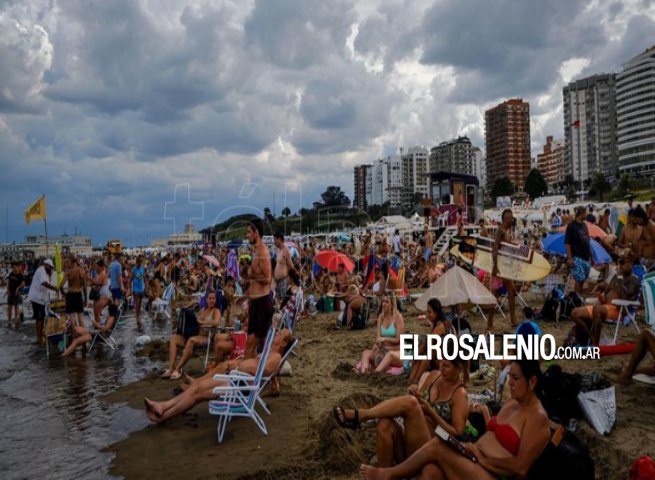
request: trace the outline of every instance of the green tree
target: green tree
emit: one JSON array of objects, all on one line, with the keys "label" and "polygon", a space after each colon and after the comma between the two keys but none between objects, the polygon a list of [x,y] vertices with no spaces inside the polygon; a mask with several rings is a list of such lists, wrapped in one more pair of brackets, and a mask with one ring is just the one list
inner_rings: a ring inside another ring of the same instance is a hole
[{"label": "green tree", "polygon": [[508,176],[504,176],[496,179],[492,188],[491,197],[495,199],[496,197],[503,196],[507,196],[511,195],[515,193],[515,187]]},{"label": "green tree", "polygon": [[590,190],[592,190],[598,195],[601,202],[604,201],[603,196],[605,193],[609,193],[611,190],[611,184],[607,180],[605,176],[602,172],[596,172],[592,178],[590,186]]},{"label": "green tree", "polygon": [[284,217],[288,217],[291,213],[291,209],[290,211],[289,207],[285,207],[282,211],[281,213]]},{"label": "green tree", "polygon": [[328,186],[325,192],[321,196],[322,202],[325,207],[339,206],[346,205],[350,205],[350,200],[347,195],[343,192],[339,186],[333,186]]},{"label": "green tree", "polygon": [[577,192],[576,188],[572,185],[571,185],[566,189],[565,193],[567,200],[571,202],[575,202],[577,198]]},{"label": "green tree", "polygon": [[617,194],[622,197],[630,193],[630,192],[633,187],[633,182],[632,178],[629,174],[625,173],[620,176],[618,185],[617,190]]},{"label": "green tree", "polygon": [[524,189],[527,194],[532,198],[537,198],[546,195],[548,191],[548,186],[540,171],[536,168],[532,168],[526,178]]}]

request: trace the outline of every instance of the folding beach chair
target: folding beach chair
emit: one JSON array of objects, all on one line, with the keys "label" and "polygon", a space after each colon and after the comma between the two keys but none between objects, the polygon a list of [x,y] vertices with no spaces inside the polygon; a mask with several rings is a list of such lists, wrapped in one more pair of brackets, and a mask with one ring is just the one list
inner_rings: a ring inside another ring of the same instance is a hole
[{"label": "folding beach chair", "polygon": [[655,272],[645,274],[642,284],[642,293],[644,301],[645,311],[645,319],[647,324],[650,325],[655,331]]},{"label": "folding beach chair", "polygon": [[46,350],[47,357],[49,358],[50,354],[50,346],[52,342],[63,341],[63,349],[62,351],[66,349],[69,333],[70,324],[67,316],[56,313],[48,303],[45,307],[46,317],[44,324],[44,330]]},{"label": "folding beach chair", "polygon": [[172,300],[175,293],[175,287],[173,283],[170,283],[165,289],[161,299],[155,299],[152,303],[152,307],[155,307],[154,318],[157,318],[159,314],[163,313],[169,320],[171,318],[170,309],[170,304]]},{"label": "folding beach chair", "polygon": [[115,318],[113,323],[110,328],[108,332],[104,332],[100,330],[89,332],[92,334],[92,338],[90,346],[88,351],[92,351],[95,345],[100,341],[106,345],[113,350],[115,350],[117,346],[117,343],[113,335],[122,317],[123,309],[118,307],[118,311]]},{"label": "folding beach chair", "polygon": [[[262,407],[269,416],[271,414],[265,401],[263,400],[262,395],[266,388],[275,377],[279,375],[282,368],[289,357],[293,352],[299,341],[299,339],[294,337],[291,341],[280,361],[276,369],[272,374],[267,376],[263,376],[260,391],[257,400]],[[242,374],[238,370],[232,373],[238,374]]]},{"label": "folding beach chair", "polygon": [[271,327],[268,332],[255,375],[238,374],[234,373],[214,375],[214,381],[225,381],[227,385],[214,388],[213,394],[222,396],[221,400],[213,400],[209,402],[209,414],[219,416],[217,428],[217,437],[218,443],[222,443],[227,423],[234,417],[249,417],[254,421],[263,434],[267,436],[267,430],[263,420],[256,410],[260,395],[264,369],[269,355],[275,333],[275,329]]},{"label": "folding beach chair", "polygon": [[296,325],[297,321],[302,313],[304,309],[304,294],[303,289],[299,287],[295,295],[295,300],[293,312],[285,307],[282,313],[282,320],[279,324],[279,329],[286,328],[292,332]]}]

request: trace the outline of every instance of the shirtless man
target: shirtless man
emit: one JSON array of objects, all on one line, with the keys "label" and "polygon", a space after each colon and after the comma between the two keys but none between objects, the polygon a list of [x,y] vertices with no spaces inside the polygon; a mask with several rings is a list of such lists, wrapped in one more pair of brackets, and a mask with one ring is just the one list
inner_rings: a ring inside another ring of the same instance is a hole
[{"label": "shirtless man", "polygon": [[255,358],[258,344],[263,344],[272,321],[274,311],[270,293],[272,270],[271,260],[269,251],[263,240],[263,223],[261,219],[255,218],[248,224],[246,233],[248,241],[254,248],[249,275],[249,287],[246,293],[250,301],[249,314],[248,335],[245,354],[245,358]]},{"label": "shirtless man", "polygon": [[63,279],[59,289],[61,294],[64,295],[64,285],[68,284],[68,289],[65,295],[65,311],[73,321],[73,326],[78,326],[82,327],[84,325],[83,321],[84,307],[87,302],[86,279],[86,273],[80,266],[76,257],[72,256],[70,259],[70,267],[65,271]]},{"label": "shirtless man", "polygon": [[655,222],[655,197],[653,197],[650,204],[648,206],[647,213],[648,217],[651,221]]},{"label": "shirtless man", "polygon": [[610,210],[606,208],[603,214],[600,218],[598,222],[598,226],[606,233],[610,233],[611,231],[610,222],[609,224]]},{"label": "shirtless man", "polygon": [[655,269],[655,221],[648,217],[648,215],[642,210],[640,210],[639,216],[642,227],[642,233],[639,242],[640,259],[641,263],[645,268],[647,272]]},{"label": "shirtless man", "polygon": [[426,262],[429,260],[433,252],[433,244],[434,242],[432,234],[429,230],[428,226],[426,224],[424,227],[424,239],[425,245],[424,258]]},{"label": "shirtless man", "polygon": [[276,248],[276,263],[274,273],[274,277],[276,288],[276,296],[280,303],[285,296],[288,288],[289,282],[288,271],[293,268],[290,252],[284,243],[284,237],[281,233],[277,232],[274,235],[274,240]]},{"label": "shirtless man", "polygon": [[629,250],[629,253],[635,258],[639,258],[640,254],[639,249],[642,232],[639,216],[636,209],[631,209],[628,214],[628,223],[621,231],[618,241],[618,247],[622,250]]},{"label": "shirtless man", "polygon": [[[498,266],[498,251],[502,243],[513,243],[510,232],[514,221],[513,214],[511,209],[505,209],[502,214],[502,223],[498,226],[492,251],[493,267],[491,273],[492,277],[497,277],[499,273]],[[503,286],[508,290],[508,301],[510,312],[511,326],[514,327],[517,325],[515,310],[515,287],[513,281],[498,277],[502,280]],[[487,331],[493,331],[493,319],[495,311],[495,307],[490,312],[488,316],[487,327]]]},{"label": "shirtless man", "polygon": [[602,323],[608,319],[617,320],[619,315],[619,308],[611,303],[614,299],[634,300],[639,292],[640,284],[639,279],[632,273],[633,257],[628,254],[619,261],[619,269],[609,284],[602,282],[595,287],[593,293],[596,293],[600,304],[596,305],[590,305],[574,308],[571,313],[571,318],[576,325],[577,333],[582,332],[590,338],[592,345],[599,345]]},{"label": "shirtless man", "polygon": [[421,202],[421,205],[423,209],[423,214],[425,222],[425,225],[430,225],[432,203],[427,193],[426,195],[425,193],[424,197]]},{"label": "shirtless man", "polygon": [[482,217],[479,221],[479,228],[480,226],[479,235],[481,237],[491,237],[485,223],[485,221]]}]

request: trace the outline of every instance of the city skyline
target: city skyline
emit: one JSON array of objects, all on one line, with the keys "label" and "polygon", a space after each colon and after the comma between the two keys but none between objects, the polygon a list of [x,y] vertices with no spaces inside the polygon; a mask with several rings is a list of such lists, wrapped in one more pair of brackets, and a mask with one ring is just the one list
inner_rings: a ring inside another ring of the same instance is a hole
[{"label": "city skyline", "polygon": [[[599,2],[538,2],[533,5],[499,0],[487,16],[476,14],[487,2],[328,1],[315,4],[301,1],[205,2],[43,2],[8,1],[0,6],[0,152],[0,203],[7,211],[0,240],[21,241],[25,235],[43,233],[39,221],[27,226],[22,220],[25,209],[43,193],[48,198],[48,226],[54,235],[79,229],[98,243],[114,238],[157,238],[173,232],[173,222],[200,217],[196,204],[203,204],[203,216],[194,222],[200,230],[224,214],[289,206],[293,212],[313,204],[328,185],[340,185],[353,200],[353,168],[417,145],[436,146],[440,141],[467,135],[474,146],[484,147],[484,111],[510,98],[521,98],[530,104],[531,157],[540,153],[548,135],[563,139],[562,88],[575,79],[600,73],[621,72],[622,64],[650,47],[655,29],[655,6],[649,1]],[[178,185],[189,185],[184,204],[175,202]]]}]

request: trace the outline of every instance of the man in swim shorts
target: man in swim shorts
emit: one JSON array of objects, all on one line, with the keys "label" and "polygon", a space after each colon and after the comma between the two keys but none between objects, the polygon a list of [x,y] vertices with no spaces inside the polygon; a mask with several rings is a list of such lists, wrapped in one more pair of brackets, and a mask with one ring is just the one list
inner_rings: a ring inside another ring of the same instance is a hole
[{"label": "man in swim shorts", "polygon": [[272,273],[272,267],[270,253],[263,240],[263,223],[261,219],[255,218],[248,224],[246,233],[249,242],[254,248],[249,276],[249,286],[247,293],[250,302],[249,311],[248,335],[245,354],[245,358],[255,358],[257,346],[264,343],[268,330],[271,326],[274,309],[270,293]]}]

